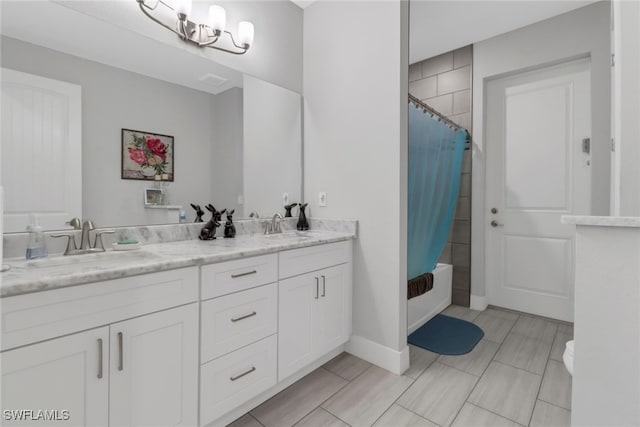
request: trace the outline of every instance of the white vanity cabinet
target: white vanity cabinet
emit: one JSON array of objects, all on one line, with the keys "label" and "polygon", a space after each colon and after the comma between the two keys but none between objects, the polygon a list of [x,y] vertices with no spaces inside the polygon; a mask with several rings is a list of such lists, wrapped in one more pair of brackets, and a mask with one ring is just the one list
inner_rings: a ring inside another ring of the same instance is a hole
[{"label": "white vanity cabinet", "polygon": [[[128,426],[152,425],[192,426],[197,424],[198,338],[197,267],[125,278],[91,284],[11,297],[2,299],[2,318],[3,346],[15,347],[1,353],[3,425],[12,425],[4,411],[35,410],[59,411],[54,416],[64,417],[67,410],[68,420],[55,421],[55,425]],[[40,421],[16,422],[16,425],[49,425],[53,423]]]},{"label": "white vanity cabinet", "polygon": [[[278,379],[283,380],[325,354],[346,342],[351,334],[351,299],[352,291],[351,242],[337,243],[281,252],[280,257],[280,273],[294,277],[281,278],[279,284],[278,363]],[[313,271],[298,274],[308,269]]]}]

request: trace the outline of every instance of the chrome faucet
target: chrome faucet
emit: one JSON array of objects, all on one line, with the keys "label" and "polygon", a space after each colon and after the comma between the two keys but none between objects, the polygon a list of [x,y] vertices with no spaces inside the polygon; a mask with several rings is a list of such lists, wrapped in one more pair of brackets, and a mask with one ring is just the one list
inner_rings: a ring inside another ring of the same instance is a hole
[{"label": "chrome faucet", "polygon": [[279,213],[275,213],[277,214],[274,214],[270,223],[266,223],[265,226],[265,234],[270,234],[281,233],[281,221],[284,217]]},{"label": "chrome faucet", "polygon": [[81,222],[79,218],[74,218],[66,223],[72,226],[76,230],[82,230],[80,249],[77,246],[74,233],[58,234],[51,235],[51,237],[68,237],[67,244],[64,255],[73,255],[97,252],[104,252],[105,250],[102,238],[102,234],[111,234],[116,233],[112,230],[104,230],[96,231],[93,246],[90,241],[90,231],[95,230],[95,226],[91,220],[85,220],[81,227]]}]

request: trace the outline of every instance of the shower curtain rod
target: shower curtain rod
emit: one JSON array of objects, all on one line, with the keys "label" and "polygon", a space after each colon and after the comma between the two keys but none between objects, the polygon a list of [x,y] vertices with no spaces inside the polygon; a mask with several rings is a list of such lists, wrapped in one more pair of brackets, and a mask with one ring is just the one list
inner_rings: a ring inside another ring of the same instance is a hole
[{"label": "shower curtain rod", "polygon": [[470,134],[468,130],[449,119],[441,113],[409,93],[408,96],[410,101],[415,103],[426,110],[433,115],[437,116],[441,120],[450,125],[456,128],[463,130],[467,133],[467,146],[464,150],[469,150],[470,140]]}]

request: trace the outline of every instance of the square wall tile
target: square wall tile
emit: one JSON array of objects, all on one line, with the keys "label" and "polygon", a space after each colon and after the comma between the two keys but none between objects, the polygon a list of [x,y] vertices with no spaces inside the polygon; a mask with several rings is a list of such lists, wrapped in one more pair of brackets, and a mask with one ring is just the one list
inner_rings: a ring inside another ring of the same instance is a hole
[{"label": "square wall tile", "polygon": [[471,231],[470,220],[464,220],[454,219],[453,223],[452,242],[457,243],[470,244]]},{"label": "square wall tile", "polygon": [[470,291],[459,290],[457,289],[453,289],[452,292],[452,304],[453,304],[465,307],[469,307],[470,305]]},{"label": "square wall tile", "polygon": [[443,115],[448,117],[452,114],[453,110],[453,95],[451,94],[444,95],[426,99],[425,102],[431,107],[436,110]]},{"label": "square wall tile", "polygon": [[422,77],[422,68],[421,63],[417,63],[409,66],[409,82],[420,80]]},{"label": "square wall tile", "polygon": [[[469,175],[472,171],[472,150],[465,150],[464,152],[463,159],[462,172],[465,173],[469,173]],[[466,129],[470,132],[471,132],[471,129]]]},{"label": "square wall tile", "polygon": [[453,51],[454,68],[460,68],[468,65],[472,65],[472,45],[469,45],[462,48]]},{"label": "square wall tile", "polygon": [[435,76],[414,81],[409,83],[409,92],[414,96],[422,100],[433,97],[437,96],[437,81]]},{"label": "square wall tile", "polygon": [[472,123],[471,120],[471,113],[464,113],[462,114],[452,115],[448,118],[458,125],[464,128],[468,131],[471,132]]},{"label": "square wall tile", "polygon": [[467,197],[459,196],[455,212],[455,219],[462,219],[471,220],[471,198]]},{"label": "square wall tile", "polygon": [[460,91],[453,94],[453,114],[458,114],[467,113],[471,112],[471,89]]},{"label": "square wall tile", "polygon": [[470,270],[468,267],[464,267],[458,266],[454,264],[453,271],[453,276],[452,285],[453,289],[459,290],[463,290],[469,292],[470,292]]},{"label": "square wall tile", "polygon": [[[471,177],[471,173],[463,173],[461,177],[460,189],[459,193],[459,197],[471,197],[471,185],[472,181]],[[466,151],[465,154],[466,156]]]},{"label": "square wall tile", "polygon": [[437,75],[437,91],[439,95],[470,89],[471,85],[471,67],[469,66],[457,69]]},{"label": "square wall tile", "polygon": [[432,58],[426,60],[422,62],[422,73],[423,77],[433,76],[437,74],[453,70],[453,52],[448,52]]},{"label": "square wall tile", "polygon": [[452,243],[452,261],[454,266],[459,267],[470,267],[470,260],[471,256],[470,254],[471,250],[471,246],[468,244],[464,244]]}]

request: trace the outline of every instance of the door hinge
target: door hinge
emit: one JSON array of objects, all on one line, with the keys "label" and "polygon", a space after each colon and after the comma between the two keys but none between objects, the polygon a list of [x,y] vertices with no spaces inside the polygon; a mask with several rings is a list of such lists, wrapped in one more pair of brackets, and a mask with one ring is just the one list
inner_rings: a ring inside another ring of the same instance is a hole
[{"label": "door hinge", "polygon": [[611,67],[615,67],[615,55],[613,52],[611,55]]},{"label": "door hinge", "polygon": [[615,152],[616,151],[615,148],[615,141],[612,137],[611,142],[611,152]]},{"label": "door hinge", "polygon": [[590,152],[591,147],[590,146],[590,138],[583,138],[582,141],[582,151],[585,153],[589,154]]}]

